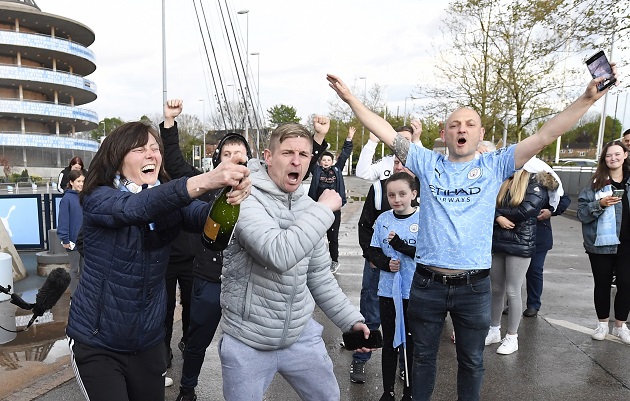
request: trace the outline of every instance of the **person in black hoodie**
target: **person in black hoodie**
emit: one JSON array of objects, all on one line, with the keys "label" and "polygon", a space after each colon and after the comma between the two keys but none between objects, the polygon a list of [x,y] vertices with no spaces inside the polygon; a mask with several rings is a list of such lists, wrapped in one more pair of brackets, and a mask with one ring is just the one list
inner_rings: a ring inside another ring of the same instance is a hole
[{"label": "person in black hoodie", "polygon": [[[222,253],[208,250],[202,243],[200,234],[177,241],[178,246],[171,248],[171,261],[192,260],[192,290],[190,298],[190,307],[182,311],[182,338],[186,340],[182,348],[184,360],[180,385],[180,392],[176,400],[181,401],[197,400],[195,389],[205,356],[205,351],[212,341],[221,317],[220,292],[221,287]],[[164,110],[165,120],[160,126],[160,132],[164,145],[164,164],[167,172],[173,178],[197,175],[203,173],[186,162],[180,150],[177,123],[174,119],[182,112],[184,101],[177,99],[167,101]],[[228,133],[219,143],[213,155],[212,162],[215,168],[222,162],[238,154],[246,153],[248,158],[252,157],[250,148],[244,137],[235,133]],[[312,164],[328,145],[321,134],[314,137]],[[220,191],[207,193],[198,199],[209,201],[216,197]],[[172,323],[172,314],[169,309],[170,317]]]}]

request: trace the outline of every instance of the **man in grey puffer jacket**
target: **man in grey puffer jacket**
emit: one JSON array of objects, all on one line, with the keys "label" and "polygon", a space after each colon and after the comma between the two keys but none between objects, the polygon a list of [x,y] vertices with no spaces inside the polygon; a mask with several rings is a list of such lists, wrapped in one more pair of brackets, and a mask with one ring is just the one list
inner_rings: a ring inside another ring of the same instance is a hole
[{"label": "man in grey puffer jacket", "polygon": [[311,317],[316,304],[343,331],[362,331],[367,338],[369,331],[362,316],[343,293],[329,269],[330,261],[325,236],[334,219],[333,212],[341,207],[341,197],[334,191],[326,189],[317,202],[307,196],[301,184],[309,165],[312,147],[311,136],[307,129],[299,124],[289,123],[280,126],[272,133],[269,148],[264,151],[265,164],[255,159],[249,161],[252,183],[252,194],[241,206],[240,215],[231,244],[224,252],[221,303],[223,316],[221,327],[224,333],[219,346],[219,354],[222,362],[223,394],[226,400],[261,400],[277,371],[293,386],[303,400],[339,400],[340,395],[332,364],[321,336],[323,327]]}]

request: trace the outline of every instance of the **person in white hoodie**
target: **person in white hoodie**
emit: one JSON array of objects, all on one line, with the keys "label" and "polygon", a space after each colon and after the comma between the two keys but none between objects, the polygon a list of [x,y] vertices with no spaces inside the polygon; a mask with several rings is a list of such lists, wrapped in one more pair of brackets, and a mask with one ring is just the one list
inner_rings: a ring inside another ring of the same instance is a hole
[{"label": "person in white hoodie", "polygon": [[[371,181],[386,179],[393,174],[394,164],[394,156],[390,155],[386,156],[379,160],[373,163],[372,162],[379,140],[373,133],[370,133],[368,141],[362,149],[356,167],[355,175],[360,178]],[[416,144],[423,147],[420,138],[422,132],[421,123],[413,127],[409,126],[401,126],[395,131],[400,133],[407,139]]]}]

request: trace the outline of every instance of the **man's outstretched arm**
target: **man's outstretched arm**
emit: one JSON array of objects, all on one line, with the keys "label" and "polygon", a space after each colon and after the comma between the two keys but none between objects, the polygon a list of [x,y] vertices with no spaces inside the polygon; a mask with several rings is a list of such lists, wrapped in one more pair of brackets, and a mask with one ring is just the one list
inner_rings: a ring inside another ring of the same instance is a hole
[{"label": "man's outstretched arm", "polygon": [[386,120],[371,111],[354,96],[344,82],[338,77],[331,74],[327,74],[327,79],[331,88],[336,92],[340,99],[347,103],[360,121],[368,130],[373,133],[390,148],[393,148],[394,140],[398,134]]},{"label": "man's outstretched arm", "polygon": [[[555,116],[544,124],[537,133],[525,139],[517,144],[515,150],[515,166],[518,170],[530,159],[568,130],[571,129],[596,101],[600,99],[609,89],[602,91],[597,91],[597,84],[607,78],[603,76],[590,81],[584,93],[563,111]],[[613,74],[617,78],[617,71],[615,63],[611,63]]]}]

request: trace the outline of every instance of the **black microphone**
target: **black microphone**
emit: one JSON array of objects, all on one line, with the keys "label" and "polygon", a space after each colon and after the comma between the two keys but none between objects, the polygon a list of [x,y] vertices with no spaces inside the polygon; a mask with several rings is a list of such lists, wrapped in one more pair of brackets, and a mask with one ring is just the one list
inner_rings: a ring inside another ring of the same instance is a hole
[{"label": "black microphone", "polygon": [[46,280],[36,295],[36,301],[32,308],[33,315],[26,328],[27,329],[34,323],[37,318],[41,316],[55,305],[69,286],[71,279],[70,274],[63,268],[56,268],[49,274]]}]

